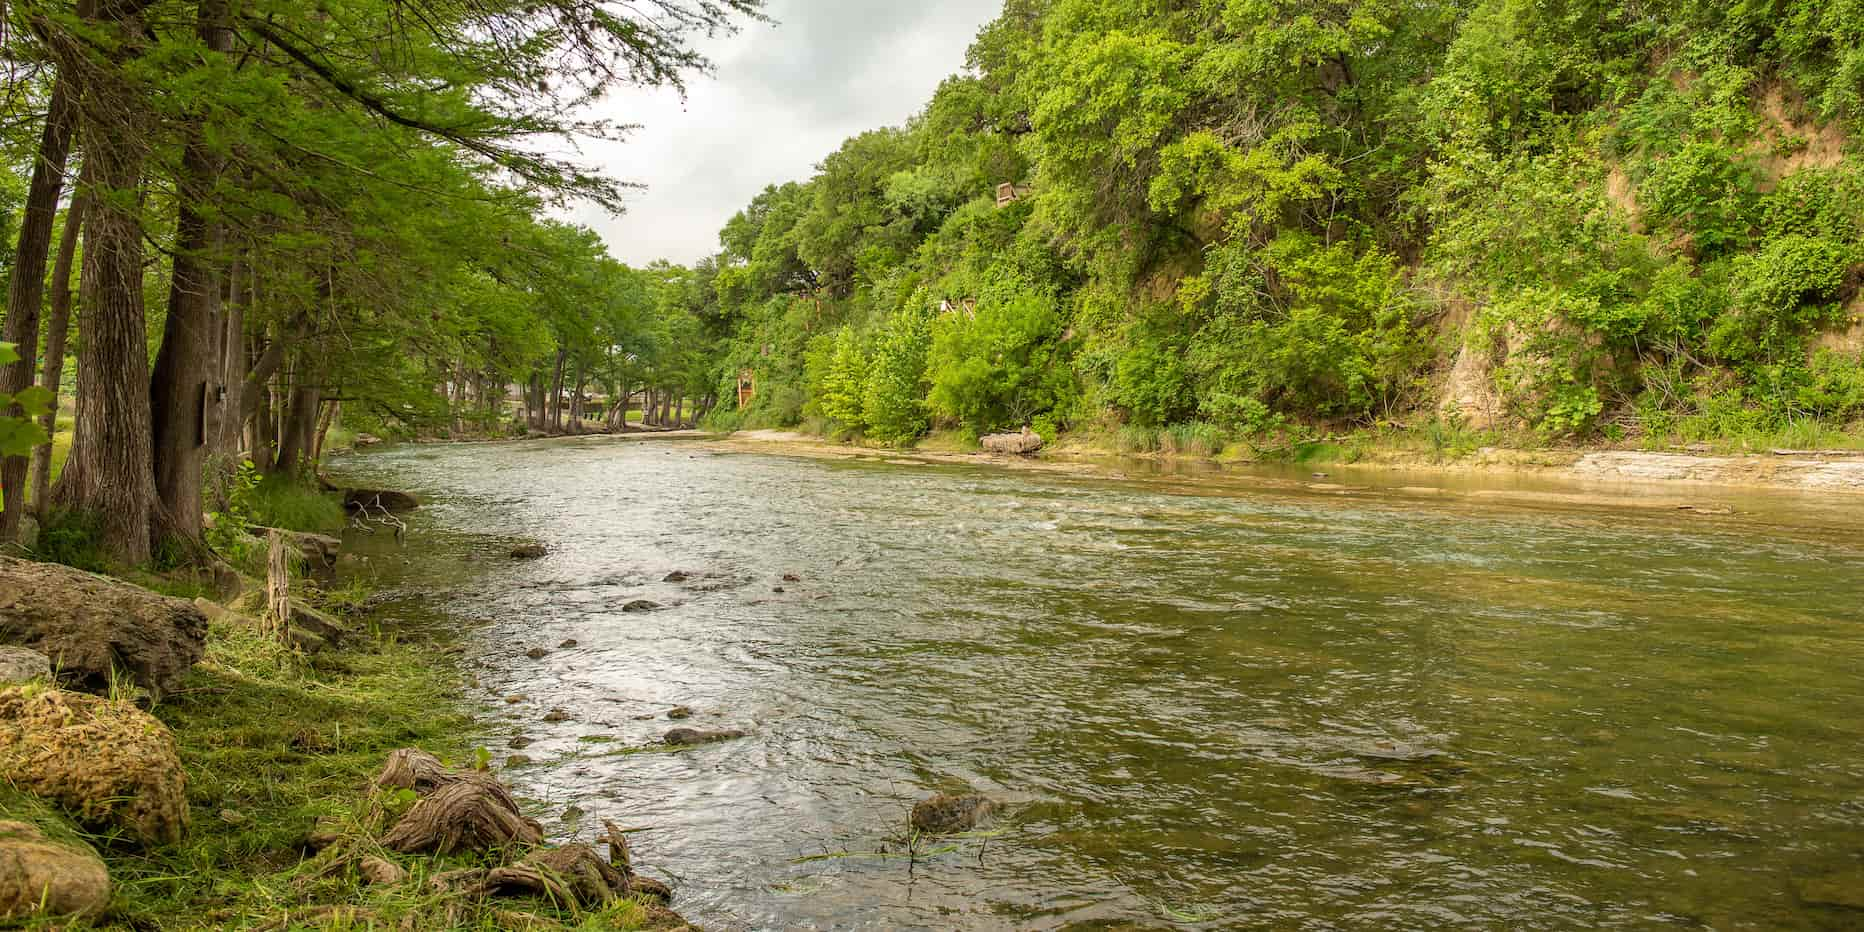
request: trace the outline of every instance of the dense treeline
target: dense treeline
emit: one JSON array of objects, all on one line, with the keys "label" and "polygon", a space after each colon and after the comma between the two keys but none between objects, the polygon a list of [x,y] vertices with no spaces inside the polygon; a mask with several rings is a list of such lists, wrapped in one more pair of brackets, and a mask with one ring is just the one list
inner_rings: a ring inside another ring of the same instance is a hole
[{"label": "dense treeline", "polygon": [[1254,0],[1010,0],[923,112],[906,126],[851,138],[808,182],[768,188],[721,231],[722,252],[699,266],[692,310],[723,343],[714,371],[722,388],[753,374],[758,394],[746,408],[723,405],[711,420],[723,426],[811,423],[823,430],[904,444],[939,426],[973,434],[1023,426],[1238,439],[1391,424],[1512,431],[1524,440],[1639,438],[1653,443],[1795,429],[1812,436],[1864,416],[1857,282],[1864,257],[1864,174],[1849,149],[1864,123],[1864,6],[1854,1],[1484,0],[1415,3]]},{"label": "dense treeline", "polygon": [[[681,296],[690,275],[673,268],[630,269],[611,259],[592,232],[545,219],[547,208],[574,199],[617,208],[626,186],[553,154],[564,139],[612,133],[581,114],[608,86],[675,86],[702,64],[689,41],[756,14],[761,0],[550,0],[516,3],[499,0],[337,0],[310,5],[258,0],[13,0],[5,5],[0,54],[6,89],[0,108],[0,229],[8,287],[0,393],[5,505],[0,544],[14,536],[27,509],[93,537],[108,557],[127,564],[204,561],[203,491],[244,456],[262,471],[307,477],[339,409],[350,422],[415,430],[490,430],[506,419],[507,385],[520,385],[530,428],[577,429],[587,386],[702,401]],[[50,446],[60,389],[75,392],[75,425],[60,476]]]}]

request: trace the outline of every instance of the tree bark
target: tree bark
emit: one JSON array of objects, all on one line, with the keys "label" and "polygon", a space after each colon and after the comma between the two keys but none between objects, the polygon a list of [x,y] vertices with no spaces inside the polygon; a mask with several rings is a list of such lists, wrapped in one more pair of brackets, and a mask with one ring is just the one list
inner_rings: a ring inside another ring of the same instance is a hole
[{"label": "tree bark", "polygon": [[[51,410],[41,417],[40,424],[48,437],[55,437],[58,408],[58,398],[62,384],[64,359],[67,349],[72,301],[71,275],[79,236],[83,226],[88,198],[80,193],[74,193],[71,206],[66,213],[57,259],[54,265],[45,347],[45,358],[41,384],[51,395]],[[31,467],[31,503],[43,514],[46,507],[51,478],[53,443],[49,441],[34,450]]]},{"label": "tree bark", "polygon": [[323,404],[323,409],[318,421],[310,456],[311,465],[314,471],[321,462],[326,437],[339,412],[341,401],[328,401]]},{"label": "tree bark", "polygon": [[[273,472],[296,477],[304,476],[307,466],[314,467],[314,463],[309,461],[311,447],[317,427],[317,417],[321,407],[321,390],[315,387],[300,385],[293,388],[284,420],[277,458],[273,468]],[[302,380],[308,373],[301,371],[305,368],[301,359],[296,376]]]},{"label": "tree bark", "polygon": [[[73,136],[78,122],[76,91],[71,81],[62,76],[56,79],[30,183],[12,266],[6,317],[0,332],[0,342],[16,343],[19,361],[0,368],[0,393],[16,394],[33,385],[48,255]],[[11,456],[0,459],[0,493],[4,494],[5,504],[0,510],[0,544],[16,538],[27,504],[28,456]],[[20,417],[23,413],[16,406],[0,414]]]},{"label": "tree bark", "polygon": [[554,375],[550,388],[549,420],[551,429],[556,432],[562,432],[563,396],[565,365],[567,354],[566,350],[558,349],[556,358]]},{"label": "tree bark", "polygon": [[110,559],[128,565],[146,564],[151,554],[151,520],[157,504],[152,457],[147,340],[142,282],[143,244],[135,194],[140,185],[147,142],[140,93],[120,67],[134,56],[143,31],[137,17],[143,4],[126,0],[98,0],[93,18],[117,45],[112,63],[89,69],[82,122],[86,159],[96,184],[81,275],[82,307],[75,435],[70,458],[53,493],[53,503],[98,528],[100,549]]},{"label": "tree bark", "polygon": [[[201,208],[211,200],[225,162],[206,145],[205,116],[197,115],[187,130],[178,185],[177,227],[170,293],[162,343],[156,359],[150,389],[156,486],[164,520],[156,532],[203,551],[202,476],[208,445],[219,433],[225,397],[213,375],[219,361],[217,352],[223,324],[220,318],[222,275],[218,255],[220,228]],[[195,33],[213,53],[227,54],[233,46],[228,0],[199,0]]]},{"label": "tree bark", "polygon": [[222,420],[211,454],[230,457],[239,452],[249,410],[246,400],[249,389],[246,378],[248,363],[247,340],[244,331],[244,311],[248,293],[244,284],[246,275],[243,263],[235,261],[229,271],[227,293],[222,322],[219,381],[227,390]]}]

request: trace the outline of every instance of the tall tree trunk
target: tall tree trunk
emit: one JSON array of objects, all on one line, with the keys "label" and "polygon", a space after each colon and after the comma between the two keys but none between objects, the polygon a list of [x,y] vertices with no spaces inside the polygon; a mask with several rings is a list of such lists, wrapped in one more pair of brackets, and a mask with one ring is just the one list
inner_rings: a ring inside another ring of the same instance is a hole
[{"label": "tall tree trunk", "polygon": [[151,520],[157,504],[152,457],[147,340],[142,278],[143,246],[136,196],[141,180],[147,142],[140,93],[120,66],[134,57],[143,31],[137,17],[143,4],[134,0],[94,0],[95,17],[108,39],[118,43],[112,64],[88,69],[82,123],[86,160],[96,180],[81,277],[82,307],[75,435],[69,460],[52,495],[53,504],[98,527],[100,549],[110,559],[130,565],[146,563],[151,555]]},{"label": "tall tree trunk", "polygon": [[[71,273],[75,259],[77,242],[83,226],[88,197],[74,192],[71,207],[67,210],[52,278],[49,316],[46,335],[42,385],[51,395],[51,407],[39,422],[48,437],[55,436],[58,410],[58,399],[62,384],[64,359],[67,349],[72,301]],[[35,509],[45,511],[51,477],[53,444],[49,441],[34,450],[31,471],[31,500]]]},{"label": "tall tree trunk", "polygon": [[[206,145],[205,115],[197,115],[187,130],[179,175],[175,254],[163,340],[156,359],[150,388],[155,479],[164,520],[156,533],[203,551],[202,472],[210,439],[219,434],[224,396],[213,374],[219,359],[221,281],[218,222],[210,221],[203,209],[211,200],[225,162]],[[215,54],[224,55],[233,49],[228,0],[200,0],[197,9],[196,35]]]},{"label": "tall tree trunk", "polygon": [[[289,404],[283,419],[282,432],[273,472],[300,478],[316,465],[310,460],[318,416],[321,406],[321,390],[312,386],[298,385],[291,391]],[[301,358],[295,368],[295,377],[301,381],[308,377],[308,367]]]},{"label": "tall tree trunk", "polygon": [[[6,317],[0,332],[0,342],[16,343],[20,359],[0,369],[0,393],[16,394],[33,385],[48,255],[72,140],[79,119],[74,83],[62,76],[55,81],[48,112],[32,174],[12,265]],[[27,507],[28,456],[11,456],[0,459],[0,494],[4,494],[4,507],[0,509],[0,544],[15,539]],[[20,416],[24,413],[15,407],[0,414]]]},{"label": "tall tree trunk", "polygon": [[571,394],[569,403],[570,411],[570,433],[582,434],[584,409],[583,402],[583,393],[586,383],[583,363],[579,360],[575,367],[573,381],[574,387]]},{"label": "tall tree trunk", "polygon": [[679,397],[673,419],[673,425],[677,428],[684,428],[684,414],[686,397],[682,392]]},{"label": "tall tree trunk", "polygon": [[253,413],[250,419],[250,435],[246,441],[252,463],[260,471],[270,473],[275,467],[276,438],[278,430],[275,420],[275,405],[273,399],[273,387],[268,379],[249,386],[249,400],[253,407]]},{"label": "tall tree trunk", "polygon": [[549,424],[553,431],[560,432],[563,428],[563,396],[565,365],[568,352],[559,348],[556,358],[554,375],[550,385],[549,406]]},{"label": "tall tree trunk", "polygon": [[321,462],[326,438],[329,431],[339,414],[341,401],[325,401],[319,419],[311,449],[311,464],[314,472]]},{"label": "tall tree trunk", "polygon": [[217,378],[227,392],[220,429],[209,454],[230,457],[239,452],[248,414],[246,398],[249,389],[246,378],[249,362],[248,347],[244,324],[247,293],[245,285],[246,271],[243,263],[235,261],[228,272],[227,294],[222,321],[220,368]]}]

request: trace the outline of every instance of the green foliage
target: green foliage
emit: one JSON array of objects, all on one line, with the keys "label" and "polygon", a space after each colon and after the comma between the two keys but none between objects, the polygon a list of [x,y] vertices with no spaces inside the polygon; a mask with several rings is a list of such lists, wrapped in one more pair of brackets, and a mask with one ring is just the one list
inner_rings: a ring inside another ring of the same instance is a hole
[{"label": "green foliage", "polygon": [[928,404],[933,415],[948,420],[971,436],[1025,426],[1037,415],[1058,413],[1065,417],[1077,394],[1064,343],[1060,338],[1060,317],[1053,299],[1035,294],[1015,294],[980,304],[974,318],[960,312],[947,313],[934,324],[928,363],[931,385]]},{"label": "green foliage", "polygon": [[38,559],[92,572],[104,572],[108,567],[108,561],[101,547],[102,526],[99,517],[73,515],[61,512],[53,512],[43,516],[42,525],[35,548],[35,555]]},{"label": "green foliage", "polygon": [[[1212,424],[1216,435],[1183,438],[1192,449],[1228,436],[1264,440],[1428,422],[1442,366],[1467,342],[1513,420],[1546,441],[1581,440],[1713,410],[1734,430],[1731,402],[1766,426],[1851,416],[1843,366],[1807,356],[1808,342],[1855,298],[1864,252],[1864,174],[1849,157],[1833,163],[1835,130],[1864,131],[1857,0],[1837,4],[1567,3],[1498,0],[1436,6],[1388,2],[1015,0],[976,39],[965,74],[949,79],[913,122],[851,138],[810,181],[767,190],[725,228],[712,295],[733,349],[717,357],[715,382],[755,364],[764,396],[733,423],[795,423],[806,410],[840,428],[903,443],[932,425],[973,434],[1041,422],[1044,433],[1077,420],[1122,425],[1120,445],[1152,451],[1189,423]],[[857,369],[866,374],[858,416],[847,388]],[[922,339],[912,316],[943,305]],[[1440,425],[1445,450],[1468,432]],[[1001,206],[992,195],[1006,182],[1017,199]]]},{"label": "green foliage", "polygon": [[927,369],[932,330],[931,316],[921,308],[908,308],[889,318],[877,338],[863,391],[861,416],[870,437],[881,442],[898,446],[908,445],[928,429],[931,421],[925,399],[929,391]]},{"label": "green foliage", "polygon": [[206,542],[215,551],[237,565],[250,565],[256,556],[249,528],[262,522],[258,519],[257,499],[262,477],[250,461],[241,461],[231,471],[224,483],[224,505],[213,513],[211,525],[206,531]]},{"label": "green foliage", "polygon": [[325,534],[340,532],[348,521],[343,506],[336,496],[288,477],[273,475],[265,478],[250,489],[248,502],[253,524],[290,530]]},{"label": "green foliage", "polygon": [[[50,410],[50,394],[44,389],[33,385],[16,394],[0,392],[0,456],[25,456],[36,446],[49,442],[49,438],[33,419]],[[10,366],[20,359],[16,346],[0,342],[0,367]],[[20,416],[9,416],[6,412],[16,405]]]}]

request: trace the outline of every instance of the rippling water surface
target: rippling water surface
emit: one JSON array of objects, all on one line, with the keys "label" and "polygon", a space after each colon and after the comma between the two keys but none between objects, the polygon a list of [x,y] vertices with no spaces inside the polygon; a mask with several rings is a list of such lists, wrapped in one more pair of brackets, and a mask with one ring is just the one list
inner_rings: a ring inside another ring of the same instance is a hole
[{"label": "rippling water surface", "polygon": [[[727,451],[710,442],[571,442],[408,448],[347,460],[340,472],[425,494],[406,549],[362,540],[364,572],[409,594],[394,609],[467,624],[489,748],[528,735],[533,762],[505,772],[560,838],[614,820],[636,828],[636,860],[673,881],[687,917],[711,929],[1516,928],[1858,928],[1864,910],[1864,526],[1854,500],[1734,498],[1727,503],[1761,515],[1714,519],[1596,507],[1514,508],[1272,483],[1107,479],[972,467],[801,459]],[[938,790],[983,792],[1007,803],[1005,816],[979,834],[909,847],[904,830],[912,802]],[[694,709],[693,726],[748,729],[749,738],[675,753],[652,751],[675,704]],[[518,540],[546,542],[551,556],[528,564],[504,556]],[[624,612],[643,598],[662,610]]]}]

